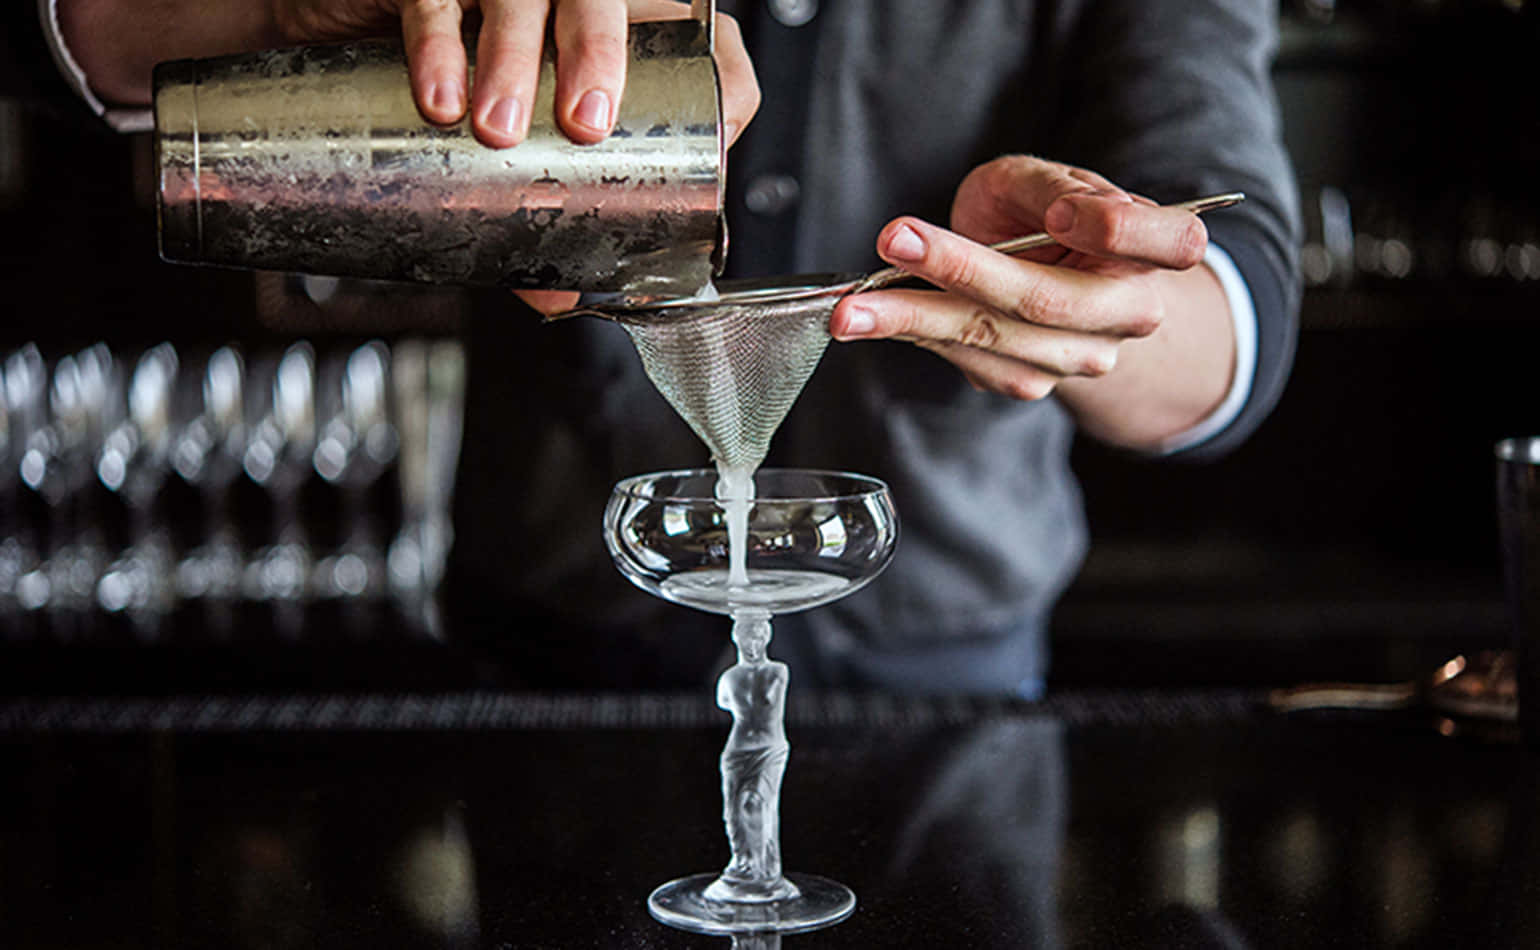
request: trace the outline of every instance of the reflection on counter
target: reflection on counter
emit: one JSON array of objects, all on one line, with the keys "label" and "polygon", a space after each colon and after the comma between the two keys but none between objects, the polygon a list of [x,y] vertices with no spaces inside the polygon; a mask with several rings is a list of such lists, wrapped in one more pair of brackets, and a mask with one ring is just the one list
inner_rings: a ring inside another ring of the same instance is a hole
[{"label": "reflection on counter", "polygon": [[457,343],[376,340],[320,346],[301,340],[278,346],[116,348],[106,343],[48,357],[35,343],[16,347],[0,363],[0,625],[8,638],[66,639],[117,635],[149,643],[188,629],[214,638],[232,633],[240,613],[256,606],[277,635],[297,633],[303,609],[312,604],[415,608],[426,602],[441,578],[451,537],[448,503],[458,454],[464,360]]},{"label": "reflection on counter", "polygon": [[[1011,706],[836,695],[800,702],[789,721],[796,761],[783,796],[786,861],[827,870],[856,890],[856,914],[832,928],[784,937],[785,948],[897,947],[1058,948],[1399,948],[1536,946],[1537,778],[1509,742],[1446,735],[1421,715],[1273,717],[1223,697],[1194,696],[1178,711],[1171,695],[1122,694]],[[721,802],[710,762],[688,767],[719,742],[726,718],[703,698],[618,697],[569,705],[563,726],[541,715],[551,698],[508,695],[498,727],[439,728],[445,711],[345,698],[256,718],[285,728],[202,730],[195,711],[167,703],[155,731],[72,728],[65,703],[29,733],[0,715],[0,765],[13,780],[0,790],[0,851],[28,858],[0,865],[0,905],[11,945],[45,947],[489,947],[729,947],[730,940],[675,932],[647,916],[646,893],[680,868],[726,860],[719,829],[699,819]],[[354,729],[325,728],[339,710]],[[460,696],[468,715],[488,698]]]}]

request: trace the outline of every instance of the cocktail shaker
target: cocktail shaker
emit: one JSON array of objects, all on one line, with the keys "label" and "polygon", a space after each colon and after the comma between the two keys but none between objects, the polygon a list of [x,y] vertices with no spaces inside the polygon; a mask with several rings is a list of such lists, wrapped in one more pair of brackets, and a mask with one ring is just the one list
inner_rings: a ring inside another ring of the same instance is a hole
[{"label": "cocktail shaker", "polygon": [[[161,63],[153,76],[160,254],[169,261],[384,280],[583,291],[638,302],[696,294],[718,273],[725,248],[720,90],[711,51],[711,4],[695,3],[697,19],[632,24],[627,81],[612,134],[598,145],[574,145],[554,123],[554,60],[544,60],[528,140],[512,148],[494,149],[475,140],[467,119],[451,127],[434,126],[421,117],[412,99],[402,45],[387,41],[358,42]],[[467,47],[474,68],[474,40]]]}]

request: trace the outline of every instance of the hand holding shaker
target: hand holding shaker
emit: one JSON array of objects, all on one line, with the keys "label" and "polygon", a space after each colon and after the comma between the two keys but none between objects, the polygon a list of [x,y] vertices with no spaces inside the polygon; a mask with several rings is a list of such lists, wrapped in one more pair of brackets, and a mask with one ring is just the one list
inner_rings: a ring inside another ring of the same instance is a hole
[{"label": "hand holding shaker", "polygon": [[154,72],[154,97],[160,248],[167,261],[436,284],[484,285],[603,293],[638,302],[696,294],[718,273],[725,248],[720,91],[710,46],[714,3],[695,2],[693,19],[631,25],[627,82],[611,136],[596,145],[574,145],[556,126],[553,113],[554,61],[549,48],[542,66],[529,137],[515,148],[493,149],[475,140],[467,119],[452,127],[436,127],[421,117],[412,98],[401,43],[370,41],[161,63]]}]

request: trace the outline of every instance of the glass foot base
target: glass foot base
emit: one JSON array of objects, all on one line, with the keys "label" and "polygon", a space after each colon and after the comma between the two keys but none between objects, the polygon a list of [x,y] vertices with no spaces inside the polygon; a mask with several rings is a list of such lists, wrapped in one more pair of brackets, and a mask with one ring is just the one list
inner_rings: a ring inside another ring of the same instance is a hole
[{"label": "glass foot base", "polygon": [[812,930],[839,922],[852,914],[856,898],[850,889],[836,882],[814,875],[789,873],[785,876],[801,891],[798,896],[777,901],[755,902],[722,901],[707,899],[703,893],[719,876],[715,873],[704,873],[672,881],[657,888],[648,899],[649,912],[660,922],[687,931],[710,934],[788,933]]}]

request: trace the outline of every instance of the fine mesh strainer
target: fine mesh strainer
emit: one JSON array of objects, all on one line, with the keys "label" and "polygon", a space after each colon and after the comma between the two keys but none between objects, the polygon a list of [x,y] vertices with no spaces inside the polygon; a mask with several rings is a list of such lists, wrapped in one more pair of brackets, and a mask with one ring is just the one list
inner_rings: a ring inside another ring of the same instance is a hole
[{"label": "fine mesh strainer", "polygon": [[850,289],[849,277],[782,278],[775,282],[753,281],[722,282],[717,300],[682,301],[596,313],[621,322],[632,338],[649,378],[709,449],[715,461],[726,468],[753,471],[766,457],[771,439],[817,365],[829,341],[828,323],[835,304]]}]

